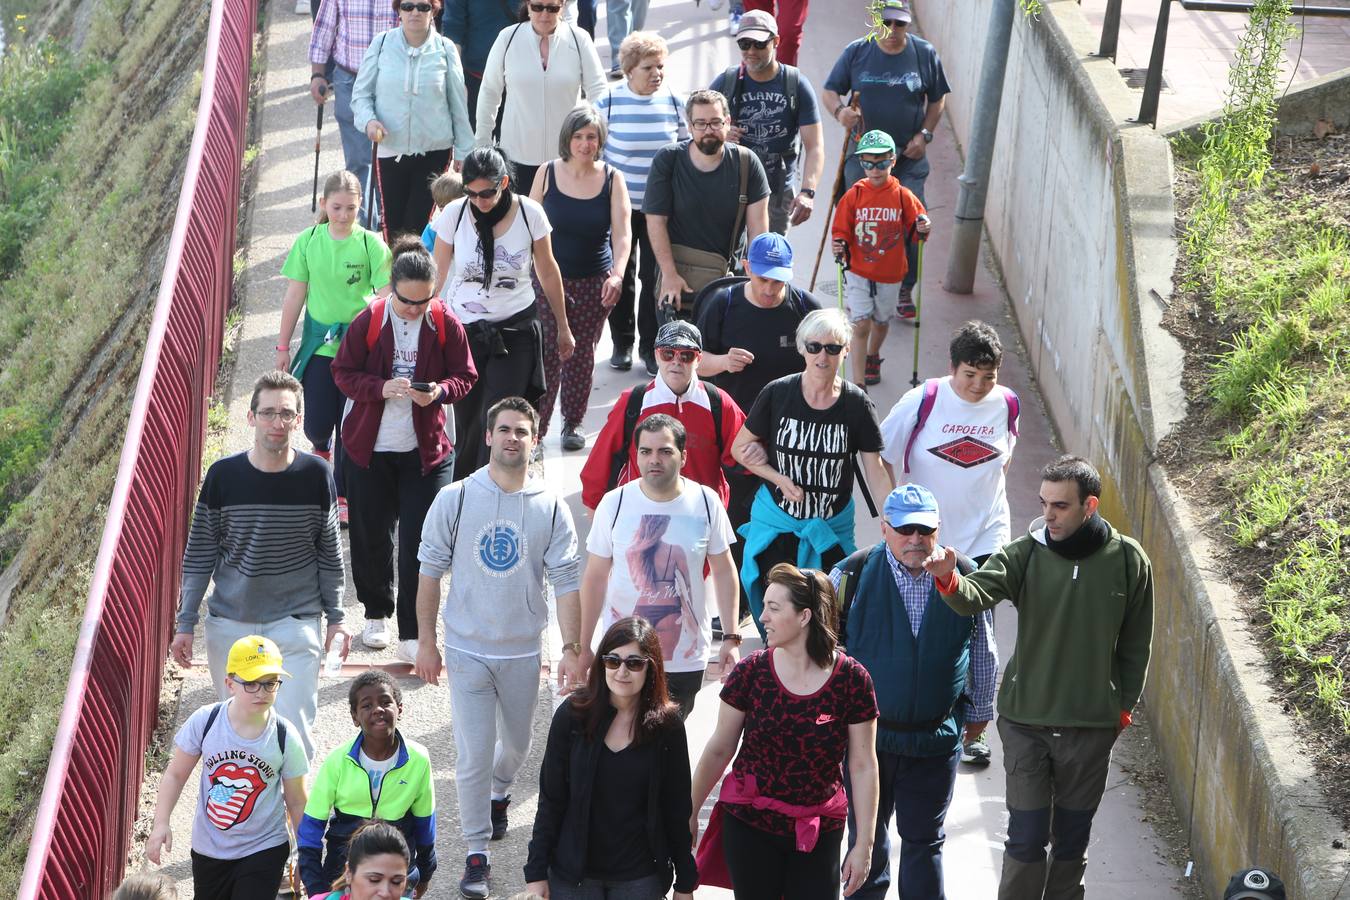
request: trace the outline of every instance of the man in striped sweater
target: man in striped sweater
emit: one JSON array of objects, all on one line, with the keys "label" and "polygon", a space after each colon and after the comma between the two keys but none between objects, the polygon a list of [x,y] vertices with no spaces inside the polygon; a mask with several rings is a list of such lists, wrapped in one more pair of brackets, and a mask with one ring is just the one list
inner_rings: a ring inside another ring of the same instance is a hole
[{"label": "man in striped sweater", "polygon": [[[254,633],[275,641],[286,661],[290,678],[277,693],[276,712],[298,728],[307,758],[314,759],[313,725],[317,708],[318,673],[323,652],[339,633],[344,635],[342,597],[345,580],[337,517],[335,485],[330,464],[316,456],[294,451],[290,438],[303,422],[301,384],[286,372],[272,371],[260,376],[254,387],[247,419],[255,431],[253,448],[218,460],[209,469],[201,487],[184,555],[179,613],[170,652],[181,667],[191,667],[195,625],[209,584],[214,581],[204,628],[212,684],[223,690],[227,655],[235,639]],[[320,637],[320,615],[327,619],[327,635]]]}]

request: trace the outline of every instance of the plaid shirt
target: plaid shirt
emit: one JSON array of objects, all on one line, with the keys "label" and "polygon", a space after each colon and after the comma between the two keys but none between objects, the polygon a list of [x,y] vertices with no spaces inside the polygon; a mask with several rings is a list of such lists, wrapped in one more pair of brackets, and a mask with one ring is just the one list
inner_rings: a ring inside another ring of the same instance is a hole
[{"label": "plaid shirt", "polygon": [[[967,678],[967,690],[971,698],[971,706],[967,721],[986,722],[993,718],[993,708],[999,661],[993,631],[992,611],[987,610],[978,614],[971,642],[970,663]],[[933,577],[925,570],[915,577],[895,557],[887,545],[885,554],[908,617],[913,635],[917,638],[926,608],[933,590]],[[836,567],[830,572],[830,580],[837,591],[843,570]]]},{"label": "plaid shirt", "polygon": [[309,51],[309,59],[312,64],[323,65],[332,60],[338,65],[352,72],[356,72],[368,46],[376,35],[398,26],[398,17],[388,0],[322,0],[313,28]]}]

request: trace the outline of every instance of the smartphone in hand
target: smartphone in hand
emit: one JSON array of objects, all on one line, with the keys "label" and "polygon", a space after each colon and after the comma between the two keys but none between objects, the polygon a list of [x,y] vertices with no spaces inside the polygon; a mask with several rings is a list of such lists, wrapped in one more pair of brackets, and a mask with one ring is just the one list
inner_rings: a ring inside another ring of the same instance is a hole
[{"label": "smartphone in hand", "polygon": [[434,388],[434,384],[427,382],[410,382],[410,389],[425,393],[430,393]]}]

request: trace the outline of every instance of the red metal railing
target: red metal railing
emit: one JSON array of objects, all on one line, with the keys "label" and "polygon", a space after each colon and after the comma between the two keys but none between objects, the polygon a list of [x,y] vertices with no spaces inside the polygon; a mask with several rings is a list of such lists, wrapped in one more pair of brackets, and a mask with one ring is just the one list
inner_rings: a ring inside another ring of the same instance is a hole
[{"label": "red metal railing", "polygon": [[219,361],[224,317],[230,297],[257,0],[213,0],[198,114],[174,226],[119,467],[18,897],[22,900],[100,900],[121,881],[139,796],[145,750],[156,722],[161,671],[171,631],[189,510],[198,481],[207,404]]}]

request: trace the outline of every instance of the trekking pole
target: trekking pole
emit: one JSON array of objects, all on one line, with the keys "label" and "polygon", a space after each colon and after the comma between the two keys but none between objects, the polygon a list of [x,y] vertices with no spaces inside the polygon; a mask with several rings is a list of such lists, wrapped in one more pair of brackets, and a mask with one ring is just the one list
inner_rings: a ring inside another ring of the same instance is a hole
[{"label": "trekking pole", "polygon": [[[838,200],[842,194],[843,186],[843,181],[846,164],[853,141],[853,131],[847,129],[833,186],[830,196],[830,211],[825,221],[811,278],[809,290],[814,290],[827,238],[831,231],[832,219]],[[855,91],[849,102],[849,108],[857,108],[859,94]]]},{"label": "trekking pole", "polygon": [[916,281],[914,293],[915,310],[914,325],[914,345],[913,368],[911,385],[916,388],[920,383],[918,376],[919,341],[921,320],[921,306],[924,246],[926,242],[921,235],[917,246],[916,272]]},{"label": "trekking pole", "polygon": [[362,218],[366,227],[370,227],[372,221],[371,217],[374,211],[374,186],[376,155],[376,144],[372,140],[371,161],[367,174],[366,182],[364,188]]},{"label": "trekking pole", "polygon": [[[321,102],[317,107],[315,154],[312,197],[311,212],[317,212],[318,184],[320,156],[324,106]],[[326,98],[327,85],[320,87],[320,96]]]}]

